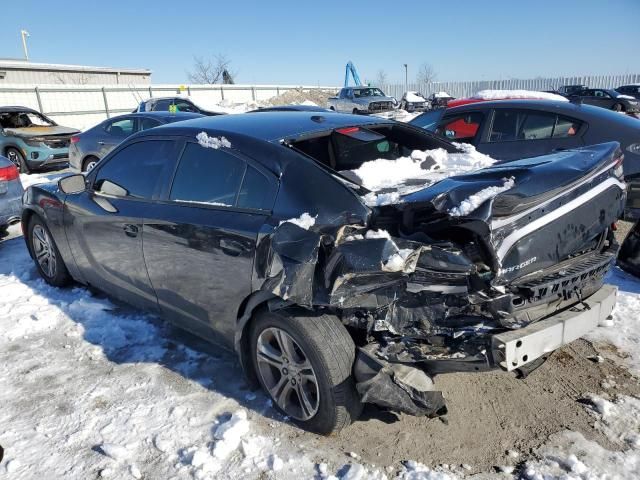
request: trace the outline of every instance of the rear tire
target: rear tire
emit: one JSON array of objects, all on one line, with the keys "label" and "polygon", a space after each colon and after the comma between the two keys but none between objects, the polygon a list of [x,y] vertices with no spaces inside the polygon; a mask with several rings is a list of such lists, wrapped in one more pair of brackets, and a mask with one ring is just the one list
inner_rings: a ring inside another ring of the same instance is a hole
[{"label": "rear tire", "polygon": [[359,113],[358,109],[354,108],[352,112],[352,114],[356,115],[360,114]]},{"label": "rear tire", "polygon": [[615,112],[620,112],[624,111],[624,108],[622,104],[618,103],[617,103],[612,106],[612,110],[617,111]]},{"label": "rear tire", "polygon": [[95,167],[95,166],[99,161],[98,157],[93,156],[89,156],[83,161],[82,168],[82,172],[84,173],[88,172]]},{"label": "rear tire", "polygon": [[6,149],[6,154],[7,158],[15,164],[18,169],[19,173],[23,173],[27,174],[30,173],[30,170],[23,155],[18,149],[10,147]]},{"label": "rear tire", "polygon": [[356,420],[362,411],[362,404],[356,390],[352,372],[355,355],[355,346],[352,339],[338,318],[330,315],[308,316],[296,316],[264,311],[257,315],[250,329],[250,345],[253,368],[262,387],[282,413],[292,418],[301,428],[316,433],[326,435],[338,432]]},{"label": "rear tire", "polygon": [[39,273],[46,282],[52,286],[61,287],[68,285],[72,280],[50,232],[40,217],[33,215],[29,221],[28,232],[29,247],[37,267]]}]

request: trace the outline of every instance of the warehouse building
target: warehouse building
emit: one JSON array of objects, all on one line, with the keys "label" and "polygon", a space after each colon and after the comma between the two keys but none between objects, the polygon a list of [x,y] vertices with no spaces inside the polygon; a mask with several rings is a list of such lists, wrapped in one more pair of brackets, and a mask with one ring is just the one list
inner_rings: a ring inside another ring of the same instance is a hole
[{"label": "warehouse building", "polygon": [[4,84],[59,84],[82,85],[110,85],[151,84],[151,71],[147,69],[129,69],[72,65],[59,64],[39,63],[16,59],[0,59],[0,86]]}]

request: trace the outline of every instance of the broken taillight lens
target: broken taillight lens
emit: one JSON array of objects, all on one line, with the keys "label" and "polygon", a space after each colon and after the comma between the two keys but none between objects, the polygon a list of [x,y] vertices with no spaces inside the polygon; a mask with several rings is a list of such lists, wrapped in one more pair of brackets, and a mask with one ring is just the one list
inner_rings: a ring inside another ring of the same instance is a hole
[{"label": "broken taillight lens", "polygon": [[624,173],[623,164],[624,156],[622,153],[615,161],[615,162],[612,168],[613,170],[614,175],[620,179],[624,179]]},{"label": "broken taillight lens", "polygon": [[19,178],[19,173],[17,167],[14,165],[10,165],[6,167],[0,167],[0,181],[10,181]]}]

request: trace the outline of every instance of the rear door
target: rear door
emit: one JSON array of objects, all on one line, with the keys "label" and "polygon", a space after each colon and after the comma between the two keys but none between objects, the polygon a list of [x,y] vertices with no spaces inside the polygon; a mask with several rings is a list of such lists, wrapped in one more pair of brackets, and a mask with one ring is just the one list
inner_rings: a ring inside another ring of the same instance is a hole
[{"label": "rear door", "polygon": [[119,117],[109,122],[104,125],[104,131],[99,137],[97,143],[97,150],[99,158],[104,158],[107,154],[128,137],[137,131],[138,129],[137,123],[138,119],[132,116],[127,116],[125,117]]},{"label": "rear door", "polygon": [[163,315],[180,326],[202,336],[211,337],[212,332],[232,343],[238,311],[243,300],[250,294],[257,237],[270,213],[275,197],[278,179],[250,160],[229,149],[205,148],[190,140],[185,140],[173,179],[166,185],[161,202],[146,211],[143,228],[144,256],[150,280],[154,288]]},{"label": "rear door", "polygon": [[505,161],[542,155],[558,150],[582,146],[581,128],[582,124],[577,120],[559,116],[554,113],[527,109],[497,108],[493,110],[491,122],[485,130],[483,137],[477,146],[478,150],[496,159]]},{"label": "rear door", "polygon": [[86,281],[90,284],[128,303],[147,309],[157,309],[157,301],[148,277],[143,257],[142,238],[142,218],[158,196],[162,177],[166,175],[175,145],[175,141],[144,139],[124,146],[99,164],[87,177],[88,188],[85,192],[68,196],[65,204],[66,208],[67,237],[76,263]]}]

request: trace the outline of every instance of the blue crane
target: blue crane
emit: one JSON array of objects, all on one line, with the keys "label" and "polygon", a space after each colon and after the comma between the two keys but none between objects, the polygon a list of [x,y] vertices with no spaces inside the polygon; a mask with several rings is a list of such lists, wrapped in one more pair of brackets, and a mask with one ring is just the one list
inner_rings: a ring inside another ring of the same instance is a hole
[{"label": "blue crane", "polygon": [[362,85],[362,83],[359,76],[355,66],[352,61],[348,61],[346,65],[345,74],[344,87],[347,87],[349,83],[349,75],[350,73],[355,85],[358,86]]}]

